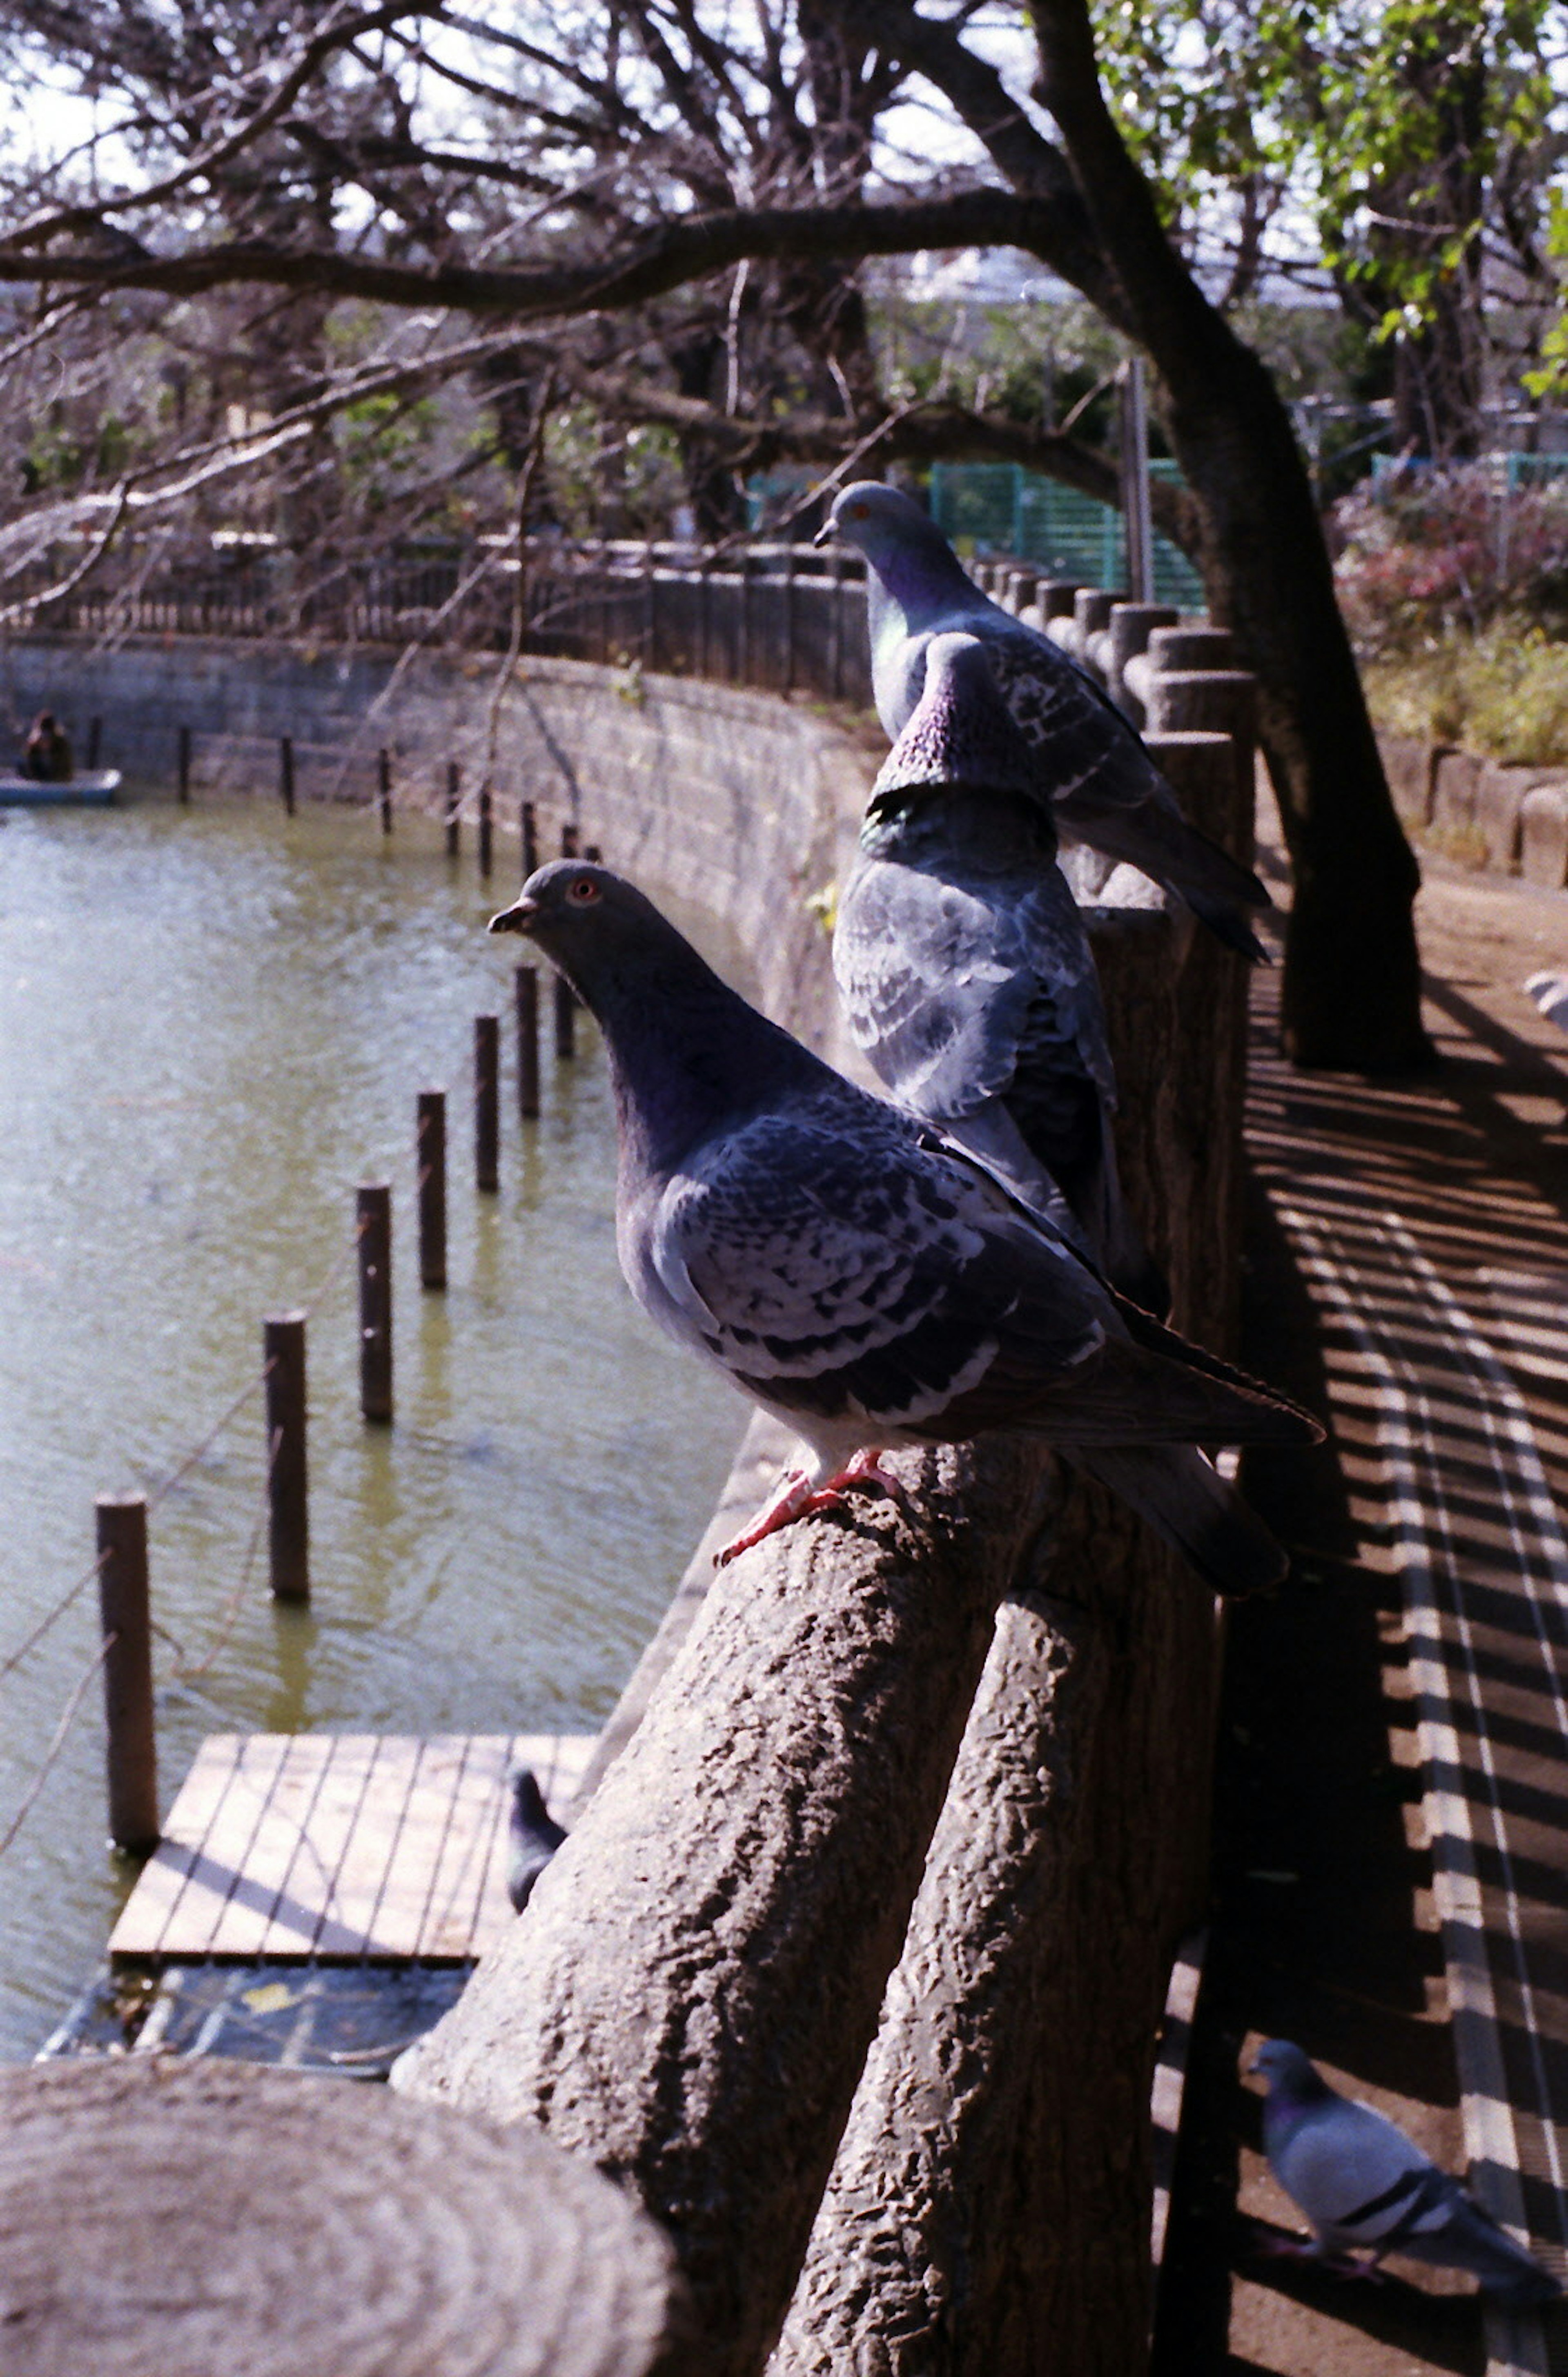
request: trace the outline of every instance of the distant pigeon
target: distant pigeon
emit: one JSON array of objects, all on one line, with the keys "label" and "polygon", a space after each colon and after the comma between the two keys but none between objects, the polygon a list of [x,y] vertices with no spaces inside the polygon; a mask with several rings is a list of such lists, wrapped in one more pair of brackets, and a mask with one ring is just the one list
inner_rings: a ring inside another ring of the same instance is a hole
[{"label": "distant pigeon", "polygon": [[[1474,2201],[1458,2180],[1444,2172],[1382,2114],[1335,2093],[1298,2046],[1271,2040],[1261,2047],[1251,2067],[1271,2084],[1263,2110],[1263,2139],[1270,2168],[1313,2228],[1312,2244],[1281,2248],[1353,2275],[1366,2273],[1390,2252],[1474,2273],[1484,2288],[1517,2309],[1542,2304],[1562,2294],[1562,2286]],[[1371,2254],[1368,2264],[1355,2259],[1359,2250]]]},{"label": "distant pigeon", "polygon": [[1032,757],[995,685],[982,643],[956,633],[930,640],[921,699],[877,780],[861,831],[861,854],[839,901],[832,963],[854,1038],[892,1093],[1002,1173],[1017,1192],[1080,1240],[1119,1290],[1162,1317],[1169,1302],[1165,1283],[1121,1203],[1112,1135],[1115,1088],[1099,985],[1081,913],[1057,864],[1054,820],[1035,792]]},{"label": "distant pigeon", "polygon": [[541,1788],[531,1767],[518,1765],[509,1773],[509,1794],[507,1888],[513,1908],[521,1914],[536,1882],[568,1833],[549,1815]]},{"label": "distant pigeon", "polygon": [[1568,1031],[1568,973],[1541,972],[1528,978],[1524,985],[1525,991],[1534,1001],[1545,1018],[1562,1030]]},{"label": "distant pigeon", "polygon": [[490,929],[526,932],[564,973],[600,1022],[610,1056],[618,1125],[617,1245],[624,1275],[649,1313],[797,1433],[810,1455],[726,1552],[729,1558],[808,1511],[842,1504],[847,1484],[871,1478],[899,1491],[878,1460],[886,1449],[968,1439],[989,1429],[1017,1429],[1053,1446],[1112,1487],[1220,1590],[1244,1591],[1277,1581],[1287,1563],[1277,1545],[1195,1448],[1198,1443],[1314,1441],[1322,1432],[1307,1415],[1120,1301],[1061,1233],[1021,1206],[987,1170],[919,1120],[850,1084],[728,988],[643,895],[600,866],[563,860],[537,871]]},{"label": "distant pigeon", "polygon": [[879,482],[859,482],[841,491],[816,542],[836,535],[866,555],[874,697],[889,737],[899,737],[921,699],[929,639],[954,631],[974,634],[985,644],[999,686],[1036,759],[1036,792],[1051,801],[1059,834],[1136,867],[1179,896],[1224,942],[1257,961],[1266,956],[1246,913],[1272,904],[1257,878],[1185,820],[1175,795],[1129,722],[1103,690],[1056,643],[990,600],[972,582],[936,524],[909,496]]}]

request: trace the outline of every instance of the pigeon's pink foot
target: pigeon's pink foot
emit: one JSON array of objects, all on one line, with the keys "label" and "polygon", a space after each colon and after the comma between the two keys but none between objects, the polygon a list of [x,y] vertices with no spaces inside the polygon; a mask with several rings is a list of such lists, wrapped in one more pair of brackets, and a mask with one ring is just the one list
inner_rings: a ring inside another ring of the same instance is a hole
[{"label": "pigeon's pink foot", "polygon": [[855,1454],[843,1469],[813,1488],[801,1470],[787,1470],[774,1493],[745,1530],[714,1556],[714,1567],[726,1566],[742,1552],[809,1512],[843,1506],[848,1500],[847,1487],[856,1484],[877,1483],[901,1501],[905,1499],[904,1487],[893,1475],[882,1467],[880,1448],[867,1448]]}]

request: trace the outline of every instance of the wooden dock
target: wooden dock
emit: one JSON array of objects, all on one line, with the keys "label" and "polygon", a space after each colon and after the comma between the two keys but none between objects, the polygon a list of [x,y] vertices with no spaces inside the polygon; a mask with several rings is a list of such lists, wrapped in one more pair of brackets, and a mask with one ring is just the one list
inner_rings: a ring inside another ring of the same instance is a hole
[{"label": "wooden dock", "polygon": [[557,1818],[574,1794],[594,1742],[592,1735],[407,1737],[224,1734],[204,1742],[108,1943],[114,1965],[175,1960],[470,1963],[515,1918],[506,1892],[508,1768],[514,1762],[532,1765]]}]

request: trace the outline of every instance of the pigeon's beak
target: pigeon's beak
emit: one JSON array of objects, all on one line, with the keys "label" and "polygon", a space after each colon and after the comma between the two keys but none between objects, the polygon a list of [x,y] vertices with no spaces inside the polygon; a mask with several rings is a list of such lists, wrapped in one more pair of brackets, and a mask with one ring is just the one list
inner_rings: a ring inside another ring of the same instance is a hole
[{"label": "pigeon's beak", "polygon": [[490,919],[487,928],[490,933],[509,933],[526,934],[540,912],[537,901],[525,895],[521,897],[510,907],[499,912]]},{"label": "pigeon's beak", "polygon": [[820,548],[833,541],[837,532],[831,515],[822,524],[812,539],[813,549]]}]

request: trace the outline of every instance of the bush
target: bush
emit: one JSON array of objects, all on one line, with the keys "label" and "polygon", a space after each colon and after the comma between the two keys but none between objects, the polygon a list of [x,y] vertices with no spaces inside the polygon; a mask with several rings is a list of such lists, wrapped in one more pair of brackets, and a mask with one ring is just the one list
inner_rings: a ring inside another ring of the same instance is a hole
[{"label": "bush", "polygon": [[1560,632],[1568,627],[1568,480],[1509,489],[1497,464],[1478,463],[1441,472],[1410,470],[1374,487],[1366,484],[1335,508],[1331,520],[1341,602],[1358,651],[1365,660],[1412,651],[1431,639],[1466,628],[1473,636],[1498,619]]},{"label": "bush", "polygon": [[1552,638],[1539,625],[1525,627],[1502,616],[1473,635],[1457,627],[1425,638],[1404,651],[1387,650],[1363,663],[1364,681],[1374,723],[1382,731],[1458,746],[1506,760],[1530,764],[1568,764],[1568,645]]}]

